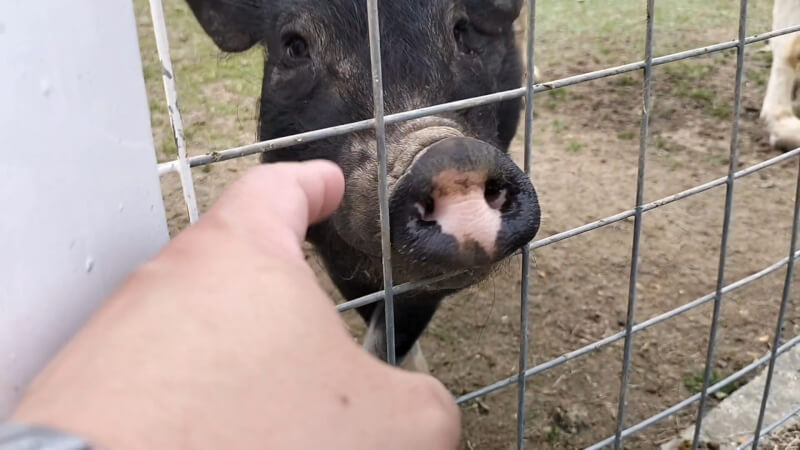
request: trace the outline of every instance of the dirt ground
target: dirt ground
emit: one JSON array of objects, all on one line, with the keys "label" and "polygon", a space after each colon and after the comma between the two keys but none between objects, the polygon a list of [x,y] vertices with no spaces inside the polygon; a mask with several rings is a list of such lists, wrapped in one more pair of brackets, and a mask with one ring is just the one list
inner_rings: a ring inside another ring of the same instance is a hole
[{"label": "dirt ground", "polygon": [[[533,178],[543,211],[540,239],[631,208],[634,204],[641,104],[641,73],[630,73],[536,95]],[[626,220],[535,250],[531,277],[529,366],[539,364],[624,329],[634,221]],[[655,68],[645,191],[648,202],[727,174],[736,52],[723,53]],[[433,372],[457,396],[515,374],[518,370],[520,265],[518,257],[489,280],[447,300],[421,341]],[[243,56],[223,57],[210,45],[179,0],[165,1],[191,155],[253,142],[260,71],[257,50]],[[636,320],[640,322],[715,290],[725,190],[722,186],[644,215]],[[616,421],[622,349],[621,341],[528,379],[525,435],[529,448],[581,448],[612,435]],[[644,2],[621,0],[612,6],[596,1],[570,2],[538,1],[536,61],[546,81],[642,59]],[[712,307],[711,303],[635,335],[626,425],[632,426],[698,391],[704,364]],[[737,180],[725,280],[731,283],[787,256],[797,171],[793,160]],[[781,270],[724,297],[715,366],[721,379],[769,351],[785,272]],[[702,5],[674,0],[662,2],[656,16],[656,55],[735,38],[738,1],[712,0]],[[516,387],[510,387],[463,406],[464,449],[508,449],[516,444]],[[758,116],[771,58],[758,44],[747,51],[740,134],[740,163],[743,168],[780,154],[770,149]],[[174,159],[155,57],[146,1],[135,0],[159,160]],[[203,210],[240,171],[257,162],[251,157],[194,170],[199,202]],[[671,438],[694,420],[695,405],[625,441],[627,448],[650,449]],[[172,233],[187,225],[176,174],[163,177],[164,196]],[[771,2],[752,2],[749,35],[768,30]],[[797,294],[793,294],[783,336],[800,334]],[[364,328],[354,314],[344,314],[348,326],[357,337]],[[522,126],[510,152],[521,161]],[[337,301],[342,301],[320,269],[320,279]]]},{"label": "dirt ground", "polygon": [[772,437],[767,439],[763,448],[767,450],[796,450],[800,449],[800,425],[795,424],[786,428],[786,429],[778,432]]}]

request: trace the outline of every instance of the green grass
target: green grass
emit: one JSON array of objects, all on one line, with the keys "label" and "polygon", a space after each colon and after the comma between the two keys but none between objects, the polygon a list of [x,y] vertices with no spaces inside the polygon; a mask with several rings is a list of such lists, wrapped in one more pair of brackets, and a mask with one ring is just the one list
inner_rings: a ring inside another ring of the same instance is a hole
[{"label": "green grass", "polygon": [[[732,117],[732,106],[723,100],[719,99],[719,94],[703,83],[717,72],[716,59],[707,57],[702,59],[687,61],[681,61],[664,66],[664,71],[668,76],[667,80],[672,88],[672,94],[677,97],[686,98],[691,100],[704,110],[706,114],[719,119],[726,119]],[[759,72],[752,71],[759,76],[764,76]]]},{"label": "green grass", "polygon": [[659,135],[654,135],[653,140],[655,147],[662,150],[666,148],[668,143],[666,139],[663,136]]},{"label": "green grass", "polygon": [[576,141],[570,141],[567,146],[567,151],[573,153],[577,152],[582,148],[582,144]]},{"label": "green grass", "polygon": [[438,323],[435,323],[428,329],[430,334],[440,341],[450,345],[454,345],[457,344],[458,340],[452,329],[449,328]]},{"label": "green grass", "polygon": [[557,109],[560,103],[562,103],[567,99],[568,93],[566,89],[562,88],[553,90],[545,91],[543,95],[544,99],[544,107],[551,111]]},{"label": "green grass", "polygon": [[178,154],[177,149],[176,143],[171,131],[161,134],[161,140],[158,146],[157,150],[160,154],[165,156],[169,158],[176,158]]},{"label": "green grass", "polygon": [[713,91],[703,85],[703,82],[716,72],[716,68],[708,57],[702,59],[687,61],[681,61],[665,65],[663,70],[668,76],[668,82],[674,85],[673,89],[673,93],[678,96],[692,99],[702,103],[709,103],[713,101],[715,95]]},{"label": "green grass", "polygon": [[563,88],[547,91],[547,97],[553,101],[563,101],[567,99],[568,93],[566,89]]},{"label": "green grass", "polygon": [[[771,66],[773,57],[772,53],[769,49],[769,46],[764,46],[760,47],[758,46],[748,48],[748,53],[753,56],[755,60],[768,67]],[[765,49],[767,51],[761,51]]]},{"label": "green grass", "polygon": [[679,80],[675,85],[673,92],[676,96],[691,99],[702,108],[705,113],[713,117],[722,119],[729,118],[732,114],[732,105],[719,100],[717,94],[711,89],[701,86],[696,86],[685,80]]},{"label": "green grass", "polygon": [[[688,392],[692,394],[700,393],[702,390],[704,375],[704,369],[699,369],[692,372],[685,374],[683,378],[683,383]],[[723,387],[712,395],[717,399],[721,400],[731,394],[745,383],[744,382],[738,381]],[[716,371],[712,371],[710,382],[711,385],[715,384],[723,380],[726,376]]]},{"label": "green grass", "polygon": [[[262,51],[257,48],[238,54],[230,55],[221,53],[199,26],[184,0],[163,0],[179,103],[184,123],[188,153],[199,154],[253,141],[255,134],[255,105],[259,95],[262,72]],[[175,158],[177,152],[173,138],[165,101],[161,76],[161,68],[156,50],[149,8],[147,0],[134,0],[143,65],[143,74],[146,85],[153,129],[159,160]]]},{"label": "green grass", "polygon": [[685,79],[693,81],[700,81],[715,73],[716,67],[712,65],[712,61],[708,61],[709,58],[701,58],[703,59],[689,60],[685,60],[672,63],[663,66],[665,72],[671,77],[681,79]]},{"label": "green grass", "polygon": [[745,72],[746,79],[754,83],[760,87],[765,87],[767,83],[768,79],[768,73],[761,70],[756,70],[751,68],[747,68]]},{"label": "green grass", "polygon": [[625,131],[621,131],[617,132],[617,137],[618,139],[627,140],[632,140],[634,136],[634,132],[630,130],[623,130]]},{"label": "green grass", "polygon": [[613,78],[612,83],[618,86],[627,87],[636,85],[637,83],[636,79],[632,75],[628,74],[623,74]]},{"label": "green grass", "polygon": [[686,96],[692,99],[696,100],[700,102],[706,102],[711,103],[716,95],[710,89],[701,87],[691,87],[686,92]]},{"label": "green grass", "polygon": [[568,129],[568,125],[563,121],[558,119],[554,119],[552,123],[553,128],[556,133],[559,134],[564,131]]},{"label": "green grass", "polygon": [[731,117],[733,113],[733,109],[731,105],[727,103],[714,103],[706,109],[706,112],[715,117],[721,119],[725,119]]},{"label": "green grass", "polygon": [[710,155],[712,156],[708,156],[708,161],[714,164],[719,165],[728,165],[729,161],[729,157],[726,155]]},{"label": "green grass", "polygon": [[553,445],[560,441],[561,438],[560,433],[557,427],[555,426],[551,426],[547,432],[546,436],[545,437],[547,443],[551,445]]},{"label": "green grass", "polygon": [[673,169],[677,169],[683,166],[683,163],[674,157],[669,150],[661,148],[656,152],[655,151],[656,156],[664,163],[669,166]]},{"label": "green grass", "polygon": [[[537,55],[540,50],[544,58],[557,58],[558,52],[547,52],[548,48],[557,47],[563,43],[575,43],[576,37],[584,42],[591,41],[602,57],[610,63],[628,62],[632,58],[641,59],[643,55],[646,20],[646,2],[639,0],[585,0],[581,1],[553,0],[538,0],[537,5]],[[674,0],[660,0],[656,2],[654,36],[654,53],[658,55],[705,45],[717,41],[735,39],[737,31],[739,10],[739,2],[735,0],[710,0],[696,1]],[[770,30],[772,2],[750,2],[748,12],[748,36]]]}]

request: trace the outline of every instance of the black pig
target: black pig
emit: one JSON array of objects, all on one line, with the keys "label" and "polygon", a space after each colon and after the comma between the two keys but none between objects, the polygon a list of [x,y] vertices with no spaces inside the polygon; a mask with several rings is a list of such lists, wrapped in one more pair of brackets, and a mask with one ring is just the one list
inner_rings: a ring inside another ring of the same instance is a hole
[{"label": "black pig", "polygon": [[[387,148],[393,275],[397,283],[417,280],[456,270],[466,270],[465,274],[417,291],[396,296],[396,355],[417,370],[427,370],[416,342],[444,297],[472,284],[489,274],[493,266],[532,239],[539,228],[540,212],[532,183],[505,154],[518,126],[521,101],[517,99],[387,126]],[[223,51],[238,52],[259,44],[266,48],[258,136],[263,140],[370,118],[373,114],[366,0],[187,0],[202,27]],[[512,27],[523,0],[384,0],[379,5],[386,114],[393,113],[519,87],[522,82],[521,62]],[[307,232],[339,290],[349,300],[383,288],[378,201],[377,155],[374,131],[370,130],[263,153],[262,162],[325,158],[339,164],[346,177],[346,190],[342,205],[331,218]],[[372,303],[357,310],[370,326],[364,347],[385,361],[384,307]]]}]

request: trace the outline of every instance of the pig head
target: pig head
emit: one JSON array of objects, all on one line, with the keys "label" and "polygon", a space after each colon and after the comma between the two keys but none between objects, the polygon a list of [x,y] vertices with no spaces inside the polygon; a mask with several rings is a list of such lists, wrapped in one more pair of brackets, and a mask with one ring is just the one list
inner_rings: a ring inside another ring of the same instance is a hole
[{"label": "pig head", "polygon": [[[444,297],[485,277],[495,265],[532,239],[539,228],[540,212],[532,183],[505,154],[519,123],[521,100],[515,99],[386,126],[386,137],[393,273],[395,283],[417,280],[453,271],[464,271],[460,276],[396,297],[396,354],[400,360],[407,357]],[[373,111],[366,0],[187,0],[200,24],[222,51],[240,52],[258,44],[265,49],[258,136],[264,140],[371,118]],[[521,8],[521,0],[384,0],[379,2],[385,111],[389,114],[519,87],[522,82],[520,57],[511,27]],[[339,164],[346,177],[344,201],[330,219],[309,229],[308,239],[314,244],[335,284],[346,298],[355,298],[382,289],[381,234],[379,222],[377,150],[373,129],[262,153],[262,163],[323,158]],[[358,309],[370,326],[365,346],[377,356],[386,359],[382,304],[371,304]]]}]

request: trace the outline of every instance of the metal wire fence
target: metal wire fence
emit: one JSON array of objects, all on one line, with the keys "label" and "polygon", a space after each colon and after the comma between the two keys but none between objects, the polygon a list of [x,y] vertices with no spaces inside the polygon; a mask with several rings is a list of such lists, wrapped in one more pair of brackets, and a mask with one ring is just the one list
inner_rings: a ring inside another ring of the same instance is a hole
[{"label": "metal wire fence", "polygon": [[[371,119],[310,131],[192,157],[187,156],[181,115],[177,105],[177,94],[167,40],[167,29],[161,0],[149,0],[159,59],[164,69],[163,80],[167,104],[178,151],[177,159],[159,164],[158,174],[178,172],[190,223],[199,219],[191,168],[363,130],[375,129],[379,172],[379,199],[384,289],[337,305],[338,311],[345,311],[383,300],[386,314],[387,352],[389,362],[395,364],[393,297],[459,275],[454,273],[393,286],[388,211],[385,125],[521,97],[525,97],[523,170],[530,176],[533,146],[534,100],[537,93],[634,71],[643,70],[642,105],[635,208],[532,242],[517,252],[522,258],[520,310],[519,373],[458,397],[456,402],[463,404],[515,384],[518,390],[517,433],[517,448],[524,449],[526,382],[528,378],[600,349],[620,340],[624,341],[615,434],[586,448],[597,449],[612,445],[616,449],[621,449],[623,440],[697,402],[698,406],[692,449],[698,448],[705,410],[709,396],[767,364],[767,375],[756,428],[751,438],[738,448],[757,448],[760,438],[800,413],[800,406],[773,424],[763,425],[777,357],[800,342],[800,335],[782,343],[781,336],[790,293],[794,264],[800,253],[796,248],[800,215],[800,170],[799,166],[789,255],[764,269],[731,283],[726,283],[725,272],[736,180],[800,155],[799,148],[737,171],[739,151],[738,142],[745,46],[775,37],[800,31],[799,25],[746,37],[748,0],[741,0],[737,40],[713,44],[653,58],[653,39],[655,0],[647,0],[644,60],[537,84],[530,75],[524,87],[384,116],[378,0],[366,0],[375,116]],[[530,253],[534,250],[631,217],[634,223],[625,330],[532,367],[527,368]],[[730,49],[737,51],[732,131],[728,172],[725,176],[649,203],[644,203],[644,192],[653,67]],[[701,193],[722,185],[726,186],[725,205],[716,286],[713,292],[659,315],[637,323],[634,314],[637,298],[637,282],[643,216],[646,212]],[[634,334],[713,301],[713,310],[701,392],[692,396],[632,426],[624,426]],[[712,385],[712,371],[723,296],[785,267],[786,275],[770,353]],[[534,73],[536,0],[528,0],[527,17],[527,74]]]}]

